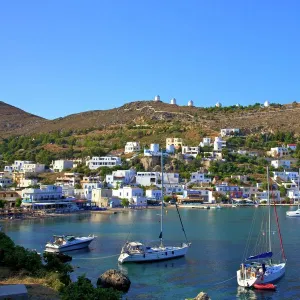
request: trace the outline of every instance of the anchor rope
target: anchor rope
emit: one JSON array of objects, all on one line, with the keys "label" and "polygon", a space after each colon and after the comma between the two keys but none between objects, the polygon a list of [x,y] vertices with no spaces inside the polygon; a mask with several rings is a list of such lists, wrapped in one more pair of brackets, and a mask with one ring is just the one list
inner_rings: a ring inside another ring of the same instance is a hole
[{"label": "anchor rope", "polygon": [[87,260],[91,260],[104,259],[118,256],[121,254],[116,254],[114,255],[107,256],[101,257],[95,257],[89,258],[85,257],[73,258],[73,260],[84,260],[82,259]]}]

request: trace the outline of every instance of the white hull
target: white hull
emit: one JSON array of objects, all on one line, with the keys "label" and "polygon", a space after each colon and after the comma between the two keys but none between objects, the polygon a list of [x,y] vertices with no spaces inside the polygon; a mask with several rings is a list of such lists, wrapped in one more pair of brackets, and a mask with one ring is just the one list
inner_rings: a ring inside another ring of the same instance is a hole
[{"label": "white hull", "polygon": [[185,244],[181,247],[165,247],[161,248],[161,247],[147,249],[147,251],[143,253],[135,253],[133,254],[123,253],[119,256],[118,261],[119,263],[134,262],[147,262],[165,260],[171,259],[179,257],[185,256],[188,250],[189,246],[189,245]]},{"label": "white hull", "polygon": [[246,287],[250,287],[254,285],[255,284],[262,284],[271,283],[276,281],[282,277],[285,273],[285,263],[280,263],[282,264],[275,264],[271,266],[266,266],[266,270],[264,274],[256,274],[252,272],[247,275],[242,277],[241,275],[242,275],[240,270],[237,271],[237,281],[239,285],[239,286]]},{"label": "white hull", "polygon": [[76,241],[68,243],[64,245],[57,245],[50,243],[48,243],[47,242],[45,251],[48,252],[58,252],[62,253],[63,252],[76,250],[81,249],[88,247],[91,242],[93,241],[94,237],[86,238],[87,239],[80,241]]},{"label": "white hull", "polygon": [[294,211],[290,211],[286,212],[286,215],[289,217],[300,217],[300,209],[298,209]]}]

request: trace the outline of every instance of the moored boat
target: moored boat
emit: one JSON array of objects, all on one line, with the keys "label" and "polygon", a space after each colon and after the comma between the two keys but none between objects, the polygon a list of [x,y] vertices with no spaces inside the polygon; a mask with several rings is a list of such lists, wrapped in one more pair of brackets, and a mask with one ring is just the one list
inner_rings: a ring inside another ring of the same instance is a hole
[{"label": "moored boat", "polygon": [[276,290],[276,285],[270,283],[268,284],[254,284],[254,288],[256,289],[263,290]]},{"label": "moored boat", "polygon": [[63,252],[76,250],[88,247],[90,243],[94,240],[95,236],[94,235],[86,237],[76,237],[72,235],[54,235],[54,241],[52,242],[47,242],[45,252],[52,252],[59,253]]}]

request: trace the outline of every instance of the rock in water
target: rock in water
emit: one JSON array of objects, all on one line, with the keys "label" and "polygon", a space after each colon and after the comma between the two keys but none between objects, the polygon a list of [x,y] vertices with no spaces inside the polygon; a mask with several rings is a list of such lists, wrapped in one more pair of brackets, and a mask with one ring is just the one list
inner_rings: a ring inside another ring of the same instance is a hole
[{"label": "rock in water", "polygon": [[193,299],[196,300],[211,300],[207,293],[201,292]]},{"label": "rock in water", "polygon": [[102,288],[107,288],[111,287],[120,291],[127,292],[129,289],[131,282],[128,277],[119,271],[118,270],[110,269],[104,273],[98,278],[97,282],[97,286],[104,287]]}]

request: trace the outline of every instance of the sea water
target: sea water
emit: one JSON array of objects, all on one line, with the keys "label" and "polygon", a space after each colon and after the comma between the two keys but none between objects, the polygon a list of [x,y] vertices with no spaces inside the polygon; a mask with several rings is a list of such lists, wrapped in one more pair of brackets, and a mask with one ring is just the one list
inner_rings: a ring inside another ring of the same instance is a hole
[{"label": "sea water", "polygon": [[[129,292],[125,295],[123,299],[182,299],[194,297],[201,291],[207,292],[212,299],[300,299],[300,283],[299,279],[300,261],[300,218],[286,218],[287,207],[277,207],[282,237],[287,259],[286,274],[277,284],[277,291],[265,291],[245,290],[237,286],[235,275],[242,261],[246,243],[254,214],[258,211],[267,211],[267,207],[238,207],[206,210],[187,208],[180,209],[181,216],[188,239],[192,244],[186,256],[172,260],[148,263],[118,265],[118,256],[125,241],[144,240],[157,240],[160,232],[160,209],[133,210],[128,212],[113,214],[94,214],[76,215],[46,219],[15,221],[3,223],[3,229],[16,243],[41,252],[46,244],[54,234],[65,234],[84,235],[93,234],[97,236],[88,249],[69,252],[73,256],[72,265],[76,268],[72,275],[73,279],[84,273],[95,284],[99,275],[111,268],[120,270],[126,274],[132,282]],[[164,214],[163,232],[166,244],[176,244],[186,241],[176,210],[167,208]],[[260,232],[254,228],[253,235]]]}]

